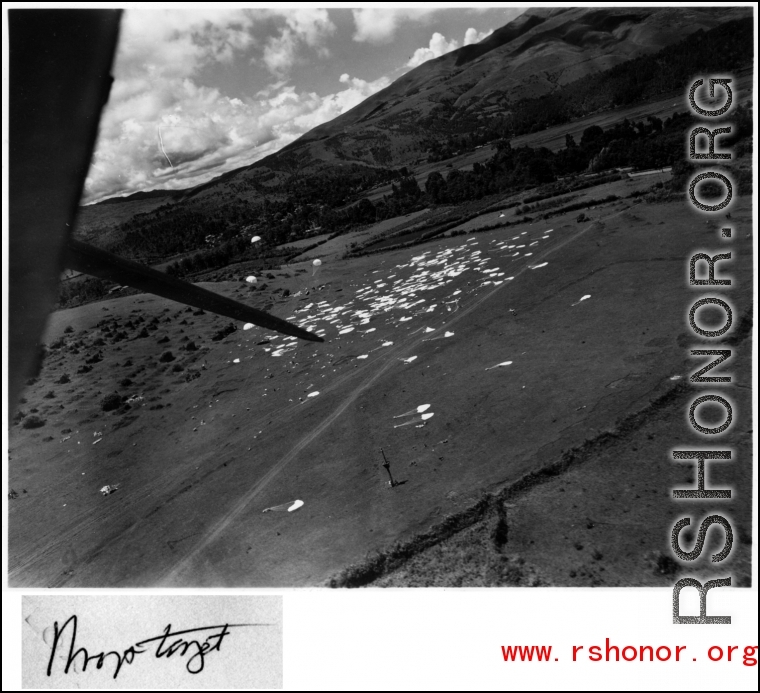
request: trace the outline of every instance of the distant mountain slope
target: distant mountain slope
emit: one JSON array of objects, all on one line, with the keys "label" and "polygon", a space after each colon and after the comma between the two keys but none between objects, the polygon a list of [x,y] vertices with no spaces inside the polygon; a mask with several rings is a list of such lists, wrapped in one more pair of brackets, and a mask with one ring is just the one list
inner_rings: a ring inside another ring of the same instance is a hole
[{"label": "distant mountain slope", "polygon": [[325,161],[356,160],[375,165],[399,165],[411,163],[419,156],[421,142],[428,133],[418,123],[442,105],[452,111],[448,118],[480,117],[489,112],[508,113],[511,105],[520,100],[545,95],[584,76],[602,71],[643,54],[655,52],[700,29],[709,29],[728,21],[752,15],[750,9],[725,7],[707,8],[563,8],[530,10],[477,44],[464,47],[421,65],[346,113],[314,129],[260,164],[272,163],[280,156],[297,150],[301,156]]},{"label": "distant mountain slope", "polygon": [[187,207],[232,223],[230,211],[242,205],[276,204],[280,215],[295,214],[298,205],[313,204],[338,210],[410,167],[443,161],[498,139],[534,132],[622,105],[637,104],[660,93],[681,89],[706,65],[720,64],[724,70],[751,66],[754,42],[751,7],[545,8],[530,10],[477,44],[466,46],[424,63],[337,118],[315,128],[277,153],[187,190],[144,192],[82,208],[76,233],[86,240],[97,239],[116,249],[127,232],[191,212]]}]

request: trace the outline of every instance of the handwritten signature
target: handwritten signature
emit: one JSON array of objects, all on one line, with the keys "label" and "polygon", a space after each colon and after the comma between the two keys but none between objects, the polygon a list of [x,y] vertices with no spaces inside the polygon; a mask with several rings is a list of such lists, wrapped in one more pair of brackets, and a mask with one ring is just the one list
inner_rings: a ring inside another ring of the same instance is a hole
[{"label": "handwritten signature", "polygon": [[[172,632],[172,625],[168,623],[162,634],[144,639],[130,646],[121,652],[113,651],[90,654],[85,647],[76,648],[78,617],[72,614],[59,628],[58,620],[54,624],[54,634],[49,662],[47,668],[47,675],[51,677],[59,643],[64,648],[63,641],[66,634],[71,636],[64,674],[68,674],[72,666],[79,661],[84,672],[90,662],[95,661],[97,669],[102,669],[107,659],[112,657],[115,668],[112,678],[116,679],[124,664],[132,664],[138,655],[148,653],[157,645],[153,651],[157,659],[177,654],[181,657],[191,654],[186,663],[187,672],[197,674],[204,670],[205,656],[216,651],[220,651],[223,640],[230,635],[230,629],[248,627],[271,625],[269,624],[224,624],[181,630]],[[204,631],[211,631],[201,643],[200,639],[185,639],[183,636]]]}]

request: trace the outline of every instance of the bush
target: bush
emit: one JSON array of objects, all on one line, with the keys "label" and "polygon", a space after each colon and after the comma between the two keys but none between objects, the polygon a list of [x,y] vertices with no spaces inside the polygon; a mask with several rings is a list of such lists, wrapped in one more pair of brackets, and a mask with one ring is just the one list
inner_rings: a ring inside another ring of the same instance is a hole
[{"label": "bush", "polygon": [[69,375],[65,373],[60,376],[60,377],[56,382],[59,384],[66,384],[70,382],[71,380]]},{"label": "bush", "polygon": [[220,330],[211,337],[212,341],[220,341],[236,331],[237,327],[233,323],[229,323],[228,325]]},{"label": "bush", "polygon": [[101,407],[103,411],[112,411],[117,409],[121,406],[122,402],[122,397],[117,393],[111,393],[113,394],[106,395],[101,402]]},{"label": "bush", "polygon": [[188,351],[197,351],[198,347],[194,341],[191,341],[185,345],[185,349]]},{"label": "bush", "polygon": [[70,334],[74,332],[73,327],[69,326],[67,326],[64,331],[65,334]]},{"label": "bush", "polygon": [[166,351],[160,356],[159,361],[162,362],[170,362],[174,360],[175,360],[175,358],[171,351]]},{"label": "bush", "polygon": [[30,415],[23,420],[22,427],[25,429],[33,429],[41,427],[45,425],[46,421],[40,417],[35,415]]}]

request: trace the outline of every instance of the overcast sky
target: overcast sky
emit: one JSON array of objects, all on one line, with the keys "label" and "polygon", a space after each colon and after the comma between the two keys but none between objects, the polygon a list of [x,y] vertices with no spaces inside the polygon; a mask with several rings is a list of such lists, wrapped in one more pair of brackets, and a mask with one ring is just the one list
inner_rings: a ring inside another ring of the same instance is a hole
[{"label": "overcast sky", "polygon": [[208,4],[203,10],[134,9],[124,12],[110,98],[102,118],[99,139],[86,185],[85,203],[143,190],[185,188],[202,183],[226,171],[249,164],[285,146],[314,127],[346,111],[424,61],[479,40],[518,16],[524,9],[506,8],[438,9],[434,8],[290,9],[242,9]]}]

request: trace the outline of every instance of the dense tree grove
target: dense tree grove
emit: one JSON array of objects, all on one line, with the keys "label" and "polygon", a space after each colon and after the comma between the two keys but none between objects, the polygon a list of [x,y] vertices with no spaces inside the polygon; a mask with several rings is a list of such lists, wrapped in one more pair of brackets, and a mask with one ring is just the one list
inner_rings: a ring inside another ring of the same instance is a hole
[{"label": "dense tree grove", "polygon": [[[301,178],[309,194],[297,194],[290,181],[285,187],[292,191],[285,199],[265,199],[257,205],[241,199],[205,212],[167,204],[149,213],[136,216],[123,226],[128,230],[118,250],[128,256],[168,256],[196,251],[170,266],[169,271],[179,276],[224,266],[233,261],[258,259],[273,255],[273,247],[310,235],[343,233],[361,226],[418,210],[432,204],[454,204],[495,194],[532,188],[564,177],[622,167],[641,169],[665,167],[684,159],[685,133],[696,123],[687,111],[663,120],[651,116],[640,122],[625,120],[605,130],[595,125],[585,129],[578,143],[568,134],[564,149],[554,152],[546,148],[512,147],[508,139],[498,140],[495,154],[482,164],[476,162],[470,171],[451,169],[446,174],[436,171],[429,174],[422,190],[412,173],[405,167],[399,170],[384,170],[375,178],[364,170],[336,177],[326,199],[336,199],[341,203],[379,181],[392,180],[390,193],[372,201],[364,197],[352,204],[332,208],[317,192],[325,186],[314,181],[318,176]],[[733,114],[731,135],[718,140],[720,147],[728,147],[752,133],[752,112],[749,106],[739,105]],[[258,233],[263,239],[260,244],[250,245],[250,236]]]},{"label": "dense tree grove", "polygon": [[[555,153],[545,148],[534,149],[529,147],[512,148],[508,140],[500,140],[495,155],[483,165],[476,163],[471,171],[451,170],[445,178],[439,171],[430,173],[425,184],[426,193],[432,203],[456,203],[481,198],[487,195],[534,187],[563,177],[586,172],[597,172],[614,168],[627,167],[646,169],[670,166],[684,159],[686,132],[696,123],[688,113],[675,113],[664,121],[652,116],[641,122],[624,121],[605,130],[598,126],[591,126],[584,131],[579,144],[570,135],[566,139],[566,147]],[[752,131],[752,110],[747,106],[739,106],[734,113],[732,135],[720,141],[720,147],[729,147],[731,143],[750,135]]]}]

